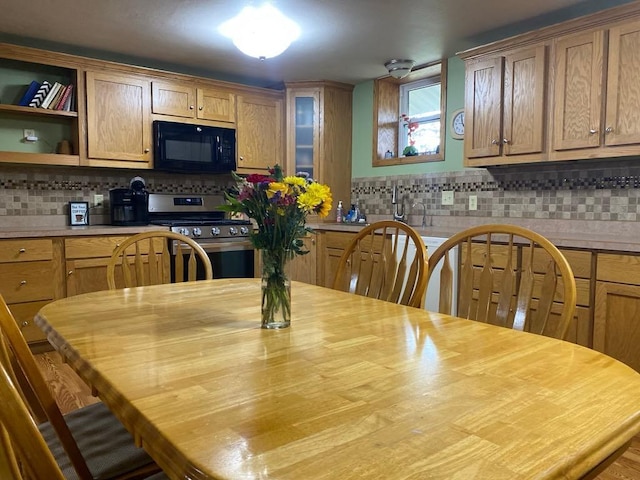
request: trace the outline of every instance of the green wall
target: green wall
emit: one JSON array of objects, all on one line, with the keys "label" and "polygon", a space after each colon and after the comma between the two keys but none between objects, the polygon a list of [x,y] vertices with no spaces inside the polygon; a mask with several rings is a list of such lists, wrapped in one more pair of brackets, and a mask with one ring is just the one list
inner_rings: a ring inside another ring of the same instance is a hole
[{"label": "green wall", "polygon": [[449,114],[455,110],[464,107],[464,62],[455,56],[448,60],[447,97],[447,118],[445,124],[446,133],[444,161],[396,166],[372,167],[373,149],[373,80],[356,85],[353,94],[353,127],[352,150],[352,178],[394,175],[414,174],[430,172],[443,172],[463,170],[463,141],[451,138],[449,131]]}]

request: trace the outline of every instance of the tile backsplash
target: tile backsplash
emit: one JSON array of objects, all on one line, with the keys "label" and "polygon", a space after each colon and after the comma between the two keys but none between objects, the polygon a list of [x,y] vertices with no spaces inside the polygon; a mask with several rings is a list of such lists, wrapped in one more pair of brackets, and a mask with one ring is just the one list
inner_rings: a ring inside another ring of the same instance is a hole
[{"label": "tile backsplash", "polygon": [[[85,201],[90,203],[90,218],[92,224],[109,224],[109,211],[108,207],[109,189],[114,188],[129,187],[131,178],[140,175],[145,181],[148,191],[158,193],[222,194],[225,189],[234,184],[231,175],[218,175],[194,176],[137,171],[66,168],[55,167],[43,168],[0,166],[0,219],[5,219],[2,223],[9,222],[8,217],[20,218],[22,224],[29,222],[23,217],[33,217],[35,222],[50,217],[49,225],[65,225],[70,201]],[[94,194],[103,194],[105,203],[101,206],[94,206]]]},{"label": "tile backsplash", "polygon": [[[403,198],[407,214],[421,216],[423,203],[429,216],[460,216],[534,219],[619,221],[634,222],[640,219],[640,165],[637,160],[591,160],[559,164],[555,163],[483,169],[471,169],[447,173],[361,178],[352,179],[352,202],[357,201],[361,210],[375,217],[391,217],[393,213],[391,201],[393,186],[397,185],[399,196]],[[442,205],[442,191],[453,191],[454,205]],[[477,210],[469,210],[469,198],[476,195]]]},{"label": "tile backsplash", "polygon": [[[422,202],[429,217],[452,217],[456,216],[533,219],[613,221],[634,222],[640,219],[640,165],[636,159],[600,160],[467,170],[444,173],[360,178],[352,178],[352,202],[357,202],[366,215],[392,218],[391,198],[393,186],[397,185],[400,198],[404,200],[405,212],[414,219],[422,215]],[[109,223],[108,206],[93,206],[93,194],[103,194],[106,203],[110,188],[128,187],[131,178],[139,174],[145,179],[148,191],[156,193],[187,193],[220,194],[234,183],[230,175],[193,176],[165,174],[149,171],[108,170],[52,167],[25,167],[5,165],[0,167],[0,222],[10,227],[12,219],[20,219],[23,224],[31,219],[36,223],[46,219],[51,225],[65,225],[69,201],[86,201],[90,203],[92,224]],[[453,191],[454,205],[442,205],[442,191]],[[469,198],[472,194],[477,200],[477,210],[469,210]],[[335,198],[334,202],[341,200],[348,206],[348,200]]]}]

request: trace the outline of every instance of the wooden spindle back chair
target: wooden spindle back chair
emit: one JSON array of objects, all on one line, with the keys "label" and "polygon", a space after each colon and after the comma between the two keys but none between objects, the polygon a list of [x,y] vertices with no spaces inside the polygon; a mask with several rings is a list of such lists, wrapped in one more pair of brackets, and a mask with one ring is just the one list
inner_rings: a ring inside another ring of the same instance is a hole
[{"label": "wooden spindle back chair", "polygon": [[[512,225],[489,224],[470,228],[454,235],[433,252],[430,251],[428,281],[441,261],[439,312],[451,314],[455,302],[457,316],[487,323],[562,339],[566,336],[576,308],[576,283],[571,267],[562,253],[544,236],[525,228]],[[452,265],[452,249],[458,249],[459,265]],[[454,270],[458,268],[458,291],[453,291]]]},{"label": "wooden spindle back chair", "polygon": [[0,361],[0,427],[0,477],[7,480],[38,479],[65,480],[64,476],[32,417],[23,399],[12,375],[4,364]]},{"label": "wooden spindle back chair", "polygon": [[[211,262],[206,252],[197,242],[186,236],[177,233],[166,231],[142,232],[130,237],[114,250],[107,266],[107,281],[109,290],[117,289],[116,270],[121,268],[123,287],[131,287],[171,283],[171,261],[174,260],[174,282],[196,281],[198,262],[201,264],[205,279],[213,279],[213,271]],[[177,240],[177,248],[175,254],[170,250],[172,246],[172,240]]]},{"label": "wooden spindle back chair", "polygon": [[3,297],[0,294],[0,361],[12,383],[17,389],[57,462],[66,477],[78,478],[82,480],[132,478],[139,478],[158,471],[159,468],[143,449],[136,446],[134,438],[102,402],[92,404],[63,415],[20,330]]},{"label": "wooden spindle back chair", "polygon": [[334,289],[405,305],[420,307],[426,289],[427,257],[426,249],[421,237],[412,227],[397,221],[380,221],[364,227],[354,238],[345,250],[339,262],[333,284]]}]

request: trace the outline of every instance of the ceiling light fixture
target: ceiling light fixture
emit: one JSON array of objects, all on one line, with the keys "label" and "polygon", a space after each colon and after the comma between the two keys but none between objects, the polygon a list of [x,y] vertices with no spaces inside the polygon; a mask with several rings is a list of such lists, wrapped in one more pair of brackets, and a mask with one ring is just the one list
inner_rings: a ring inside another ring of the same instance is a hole
[{"label": "ceiling light fixture", "polygon": [[219,28],[219,32],[223,35],[231,38],[235,46],[246,55],[263,60],[277,56],[284,52],[300,34],[300,29],[297,24],[288,18],[272,5],[267,3],[259,7],[246,6],[238,15],[223,23]]},{"label": "ceiling light fixture", "polygon": [[385,63],[385,66],[392,77],[399,79],[406,77],[411,71],[415,63],[413,60],[403,59],[392,59]]}]

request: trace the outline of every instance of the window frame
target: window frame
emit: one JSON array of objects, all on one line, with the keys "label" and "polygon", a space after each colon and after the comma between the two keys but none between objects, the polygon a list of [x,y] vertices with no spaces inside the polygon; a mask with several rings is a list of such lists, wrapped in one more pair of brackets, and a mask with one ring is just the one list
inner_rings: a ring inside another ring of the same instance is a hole
[{"label": "window frame", "polygon": [[[444,161],[446,132],[446,92],[447,68],[446,59],[417,69],[401,80],[389,76],[381,77],[374,81],[373,157],[372,162],[373,167]],[[426,155],[406,156],[401,156],[399,149],[399,129],[401,124],[400,113],[400,87],[405,84],[439,76],[440,76],[441,91],[440,106],[440,147],[438,153]],[[385,157],[385,153],[389,151],[393,152],[391,157]]]}]

